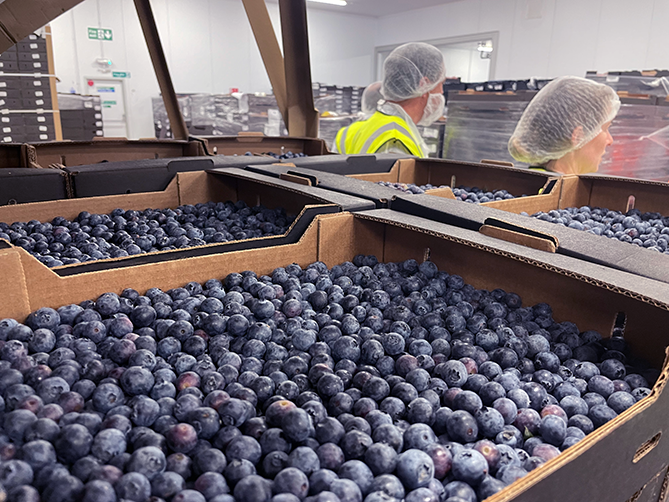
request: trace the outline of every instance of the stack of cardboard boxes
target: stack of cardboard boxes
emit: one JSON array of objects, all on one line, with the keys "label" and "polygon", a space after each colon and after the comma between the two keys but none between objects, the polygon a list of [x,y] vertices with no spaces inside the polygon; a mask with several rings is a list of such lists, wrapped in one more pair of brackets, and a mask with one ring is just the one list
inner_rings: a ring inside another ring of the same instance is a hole
[{"label": "stack of cardboard boxes", "polygon": [[37,34],[32,34],[0,55],[0,141],[6,143],[36,141],[49,141],[57,139],[53,112],[55,103],[52,95],[50,77],[52,73],[48,60],[47,41],[45,37]]}]

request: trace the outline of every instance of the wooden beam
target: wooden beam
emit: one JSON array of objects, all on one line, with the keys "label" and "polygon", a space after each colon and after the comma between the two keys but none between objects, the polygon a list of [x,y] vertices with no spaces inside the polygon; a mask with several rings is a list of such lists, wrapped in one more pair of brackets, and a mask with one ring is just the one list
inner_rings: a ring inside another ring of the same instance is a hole
[{"label": "wooden beam", "polygon": [[4,0],[0,5],[0,54],[57,17],[79,4],[83,0]]},{"label": "wooden beam", "polygon": [[306,0],[279,0],[284,54],[289,122],[286,124],[291,136],[306,137],[318,137],[318,113],[314,107],[313,93],[311,75],[307,24],[306,5]]},{"label": "wooden beam", "polygon": [[187,140],[189,136],[186,124],[180,109],[176,93],[173,84],[160,38],[158,32],[156,23],[150,3],[150,0],[134,0],[135,5],[159,85],[170,123],[171,130],[175,139],[183,140]]},{"label": "wooden beam", "polygon": [[286,88],[286,79],[283,55],[266,6],[265,0],[242,0],[258,47],[272,86],[273,92],[286,126],[289,122]]}]

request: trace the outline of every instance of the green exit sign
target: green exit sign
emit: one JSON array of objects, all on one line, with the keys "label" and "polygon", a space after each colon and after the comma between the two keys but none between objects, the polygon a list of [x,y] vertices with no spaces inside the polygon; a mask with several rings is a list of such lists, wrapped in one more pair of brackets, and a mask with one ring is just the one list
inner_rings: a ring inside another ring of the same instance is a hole
[{"label": "green exit sign", "polygon": [[92,40],[110,41],[114,40],[113,39],[112,29],[88,27],[88,38]]},{"label": "green exit sign", "polygon": [[112,77],[115,78],[130,78],[130,72],[112,72]]}]

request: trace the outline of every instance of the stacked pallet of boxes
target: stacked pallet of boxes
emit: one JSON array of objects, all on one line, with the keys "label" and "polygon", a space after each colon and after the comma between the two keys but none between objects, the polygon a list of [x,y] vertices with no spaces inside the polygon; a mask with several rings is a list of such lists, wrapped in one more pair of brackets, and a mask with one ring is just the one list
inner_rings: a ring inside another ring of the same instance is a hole
[{"label": "stacked pallet of boxes", "polygon": [[0,136],[0,140],[6,143],[36,141],[51,141],[57,139],[57,130],[60,126],[56,96],[52,95],[53,68],[48,56],[47,35],[32,34],[13,47],[0,54]]},{"label": "stacked pallet of boxes", "polygon": [[79,141],[89,141],[94,138],[104,136],[101,100],[100,96],[86,96],[71,94],[59,94],[58,98],[60,110],[63,139]]}]

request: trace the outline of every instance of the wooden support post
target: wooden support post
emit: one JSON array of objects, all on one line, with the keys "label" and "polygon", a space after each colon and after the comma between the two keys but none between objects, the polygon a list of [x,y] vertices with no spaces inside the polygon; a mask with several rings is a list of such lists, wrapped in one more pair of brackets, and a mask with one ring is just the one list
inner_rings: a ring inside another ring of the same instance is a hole
[{"label": "wooden support post", "polygon": [[158,81],[174,138],[181,140],[187,140],[189,136],[186,124],[180,110],[177,97],[169,71],[164,51],[161,43],[152,9],[150,4],[150,0],[134,0],[135,5]]},{"label": "wooden support post", "polygon": [[242,0],[258,47],[270,81],[277,104],[286,125],[289,123],[286,89],[286,79],[284,63],[284,59],[264,0]]},{"label": "wooden support post", "polygon": [[314,107],[310,65],[306,7],[306,0],[279,0],[284,54],[288,109],[288,119],[287,128],[291,136],[306,137],[318,137],[318,113]]}]

